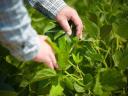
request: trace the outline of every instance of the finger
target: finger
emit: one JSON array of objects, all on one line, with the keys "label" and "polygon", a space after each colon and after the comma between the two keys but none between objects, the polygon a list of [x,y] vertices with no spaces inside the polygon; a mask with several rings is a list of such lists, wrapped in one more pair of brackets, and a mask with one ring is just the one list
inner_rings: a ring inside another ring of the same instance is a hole
[{"label": "finger", "polygon": [[72,16],[71,19],[74,23],[76,27],[76,35],[80,38],[82,39],[82,37],[83,25],[81,20],[78,15],[79,14],[76,14]]},{"label": "finger", "polygon": [[54,66],[52,61],[50,60],[46,62],[44,62],[49,68],[54,69]]},{"label": "finger", "polygon": [[52,62],[54,66],[54,68],[58,68],[58,65],[54,54],[50,54],[50,57]]},{"label": "finger", "polygon": [[57,20],[60,25],[65,31],[68,35],[71,35],[72,33],[70,26],[67,19],[64,17],[62,17]]}]

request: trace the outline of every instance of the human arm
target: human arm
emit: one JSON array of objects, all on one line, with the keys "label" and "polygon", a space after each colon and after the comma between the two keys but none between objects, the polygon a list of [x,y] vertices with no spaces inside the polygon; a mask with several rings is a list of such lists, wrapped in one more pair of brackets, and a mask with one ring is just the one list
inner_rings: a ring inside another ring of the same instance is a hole
[{"label": "human arm", "polygon": [[65,31],[67,34],[71,35],[72,33],[72,31],[69,25],[68,21],[70,20],[75,24],[76,28],[76,35],[80,38],[82,38],[82,34],[83,26],[82,22],[75,9],[72,8],[67,5],[64,1],[65,0],[29,0],[30,4],[36,9],[49,18],[54,19],[58,22]]},{"label": "human arm", "polygon": [[36,32],[32,27],[31,25],[31,21],[27,13],[27,11],[23,5],[23,4],[22,0],[1,0],[0,5],[0,43],[10,51],[12,55],[19,59],[19,60],[26,61],[31,60],[37,53],[40,45],[39,43],[38,36]]},{"label": "human arm", "polygon": [[[54,53],[50,47],[45,41],[45,40],[40,39],[40,38],[36,32],[32,27],[31,25],[31,21],[23,4],[22,0],[1,0],[0,5],[0,39],[0,43],[4,46],[10,51],[12,55],[20,60],[25,61],[32,60],[39,62],[45,62],[49,67],[53,69],[53,68],[57,68],[57,66],[55,58]],[[58,12],[54,17],[58,16],[56,15],[61,11],[56,11]],[[46,46],[42,46],[42,45],[44,42]],[[42,53],[46,52],[45,53],[45,54]],[[48,47],[50,48],[47,48]],[[48,51],[45,51],[46,50]]]},{"label": "human arm", "polygon": [[41,36],[38,35],[36,31],[32,28],[31,23],[31,21],[29,17],[26,9],[23,4],[22,0],[1,0],[0,5],[0,44],[1,44],[10,51],[11,54],[16,58],[22,61],[26,61],[33,60],[37,62],[42,62],[44,63],[52,69],[57,68],[56,60],[54,54],[51,47],[47,44],[46,40],[45,42],[46,37],[41,35]]}]

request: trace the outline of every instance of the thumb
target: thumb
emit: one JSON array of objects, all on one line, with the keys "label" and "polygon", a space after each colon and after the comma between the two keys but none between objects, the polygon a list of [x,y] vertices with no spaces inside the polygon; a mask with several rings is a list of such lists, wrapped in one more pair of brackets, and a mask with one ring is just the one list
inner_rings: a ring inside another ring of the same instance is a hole
[{"label": "thumb", "polygon": [[60,17],[62,18],[59,18],[59,20],[57,20],[60,25],[68,35],[71,35],[72,33],[70,26],[67,19],[63,17],[64,18]]}]

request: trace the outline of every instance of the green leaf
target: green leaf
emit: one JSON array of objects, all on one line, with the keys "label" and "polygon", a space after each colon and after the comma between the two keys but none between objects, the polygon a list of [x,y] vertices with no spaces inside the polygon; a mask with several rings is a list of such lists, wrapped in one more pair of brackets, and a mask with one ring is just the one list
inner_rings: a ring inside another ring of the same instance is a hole
[{"label": "green leaf", "polygon": [[89,35],[90,36],[95,39],[98,37],[99,37],[100,31],[99,27],[93,22],[91,21],[87,18],[85,18],[85,21],[86,31]]},{"label": "green leaf", "polygon": [[97,95],[98,95],[102,96],[103,92],[101,84],[99,81],[97,81],[94,88],[93,92]]},{"label": "green leaf", "polygon": [[96,94],[94,95],[104,96],[102,95],[103,93],[102,86],[100,82],[100,77],[99,73],[97,73],[95,86],[94,87],[93,92]]},{"label": "green leaf", "polygon": [[[103,61],[104,58],[103,58],[102,54],[97,52],[96,50],[90,48],[85,52],[87,52],[86,55],[87,53],[86,57],[87,56],[92,60],[90,61],[95,61],[93,62],[98,61]],[[93,47],[93,46],[92,45],[92,47]],[[95,45],[95,47],[96,47],[96,46]]]},{"label": "green leaf", "polygon": [[28,86],[29,82],[25,80],[23,80],[22,82],[21,80],[20,87],[24,87]]},{"label": "green leaf", "polygon": [[123,52],[119,50],[118,52],[117,50],[113,56],[113,59],[115,63],[115,65],[119,67],[120,69],[125,70],[128,66],[128,48],[127,48],[123,50]]},{"label": "green leaf", "polygon": [[93,76],[92,75],[88,73],[87,75],[86,73],[84,79],[85,89],[87,89],[87,90],[92,88],[94,80],[93,81]]},{"label": "green leaf", "polygon": [[41,70],[36,72],[36,74],[33,78],[31,82],[33,82],[41,80],[50,78],[56,76],[56,74],[55,70],[49,69],[43,69]]},{"label": "green leaf", "polygon": [[57,62],[59,66],[60,69],[64,70],[68,67],[66,66],[69,66],[68,62],[69,56],[69,54],[63,51],[62,51],[58,54],[57,58],[58,56],[58,61]]},{"label": "green leaf", "polygon": [[101,27],[100,30],[100,35],[103,40],[109,40],[110,36],[110,32],[112,31],[112,25],[105,25]]},{"label": "green leaf", "polygon": [[38,95],[43,95],[43,96],[47,94],[49,94],[49,92],[51,88],[51,84],[50,80],[46,79],[42,80],[37,82],[35,82],[30,85],[31,91],[32,92],[34,92]]},{"label": "green leaf", "polygon": [[119,67],[120,68],[123,70],[126,70],[124,69],[128,68],[128,54],[127,54],[124,56],[123,57],[120,62]]},{"label": "green leaf", "polygon": [[68,62],[70,51],[71,48],[69,43],[67,41],[67,37],[65,36],[60,38],[59,39],[58,43],[59,51],[57,55],[57,61],[59,62],[57,62],[59,65],[60,69],[66,70],[64,69],[68,68],[66,67],[69,66]]},{"label": "green leaf", "polygon": [[102,61],[103,59],[101,54],[96,53],[92,53],[91,55],[90,53],[90,56],[93,62],[94,61]]},{"label": "green leaf", "polygon": [[100,80],[104,90],[111,91],[119,89],[124,87],[125,81],[123,80],[123,76],[122,75],[118,70],[114,69],[109,69],[107,70],[103,70],[105,71],[101,72],[100,76],[101,76]]},{"label": "green leaf", "polygon": [[73,59],[77,65],[78,64],[83,60],[83,59],[82,55],[81,57],[79,53],[76,54],[78,55],[72,54]]},{"label": "green leaf", "polygon": [[117,24],[113,24],[113,30],[120,36],[126,39],[128,39],[128,21],[121,21]]},{"label": "green leaf", "polygon": [[66,34],[64,33],[66,32],[61,31],[57,32],[57,33],[54,38],[54,40],[57,40]]},{"label": "green leaf", "polygon": [[60,84],[56,85],[52,85],[52,88],[51,88],[49,96],[63,96],[63,90],[64,90],[61,86]]},{"label": "green leaf", "polygon": [[66,77],[63,82],[64,82],[64,84],[66,87],[67,88],[71,90],[74,90],[73,80],[69,77]]},{"label": "green leaf", "polygon": [[122,52],[120,51],[116,51],[113,55],[112,57],[114,61],[116,67],[117,66],[118,66],[120,62],[122,56]]},{"label": "green leaf", "polygon": [[81,93],[85,92],[85,91],[84,87],[79,84],[75,82],[74,85],[74,89],[75,87],[76,92]]},{"label": "green leaf", "polygon": [[0,96],[17,96],[17,93],[13,91],[8,91],[0,90]]}]

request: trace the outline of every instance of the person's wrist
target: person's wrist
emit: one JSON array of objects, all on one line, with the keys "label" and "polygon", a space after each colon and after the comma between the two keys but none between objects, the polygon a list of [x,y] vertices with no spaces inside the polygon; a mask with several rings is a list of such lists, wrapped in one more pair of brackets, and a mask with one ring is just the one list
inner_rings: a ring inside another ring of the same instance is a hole
[{"label": "person's wrist", "polygon": [[38,62],[42,62],[40,56],[40,54],[42,49],[41,45],[42,47],[42,41],[44,41],[45,43],[45,41],[48,37],[43,35],[39,35],[38,37],[39,43],[38,41],[39,46],[36,54],[33,58],[32,60]]},{"label": "person's wrist", "polygon": [[53,15],[54,16],[53,19],[56,19],[56,17],[60,12],[61,10],[68,6],[64,1],[65,0],[55,0],[57,1],[53,4],[55,5],[50,8],[55,10],[51,10],[51,12]]},{"label": "person's wrist", "polygon": [[39,46],[36,53],[33,57],[32,60],[34,61],[38,61],[38,54],[40,53],[41,47],[41,42],[39,40]]},{"label": "person's wrist", "polygon": [[41,48],[40,46],[37,52],[33,58],[32,60],[36,62],[39,62],[39,55]]}]

